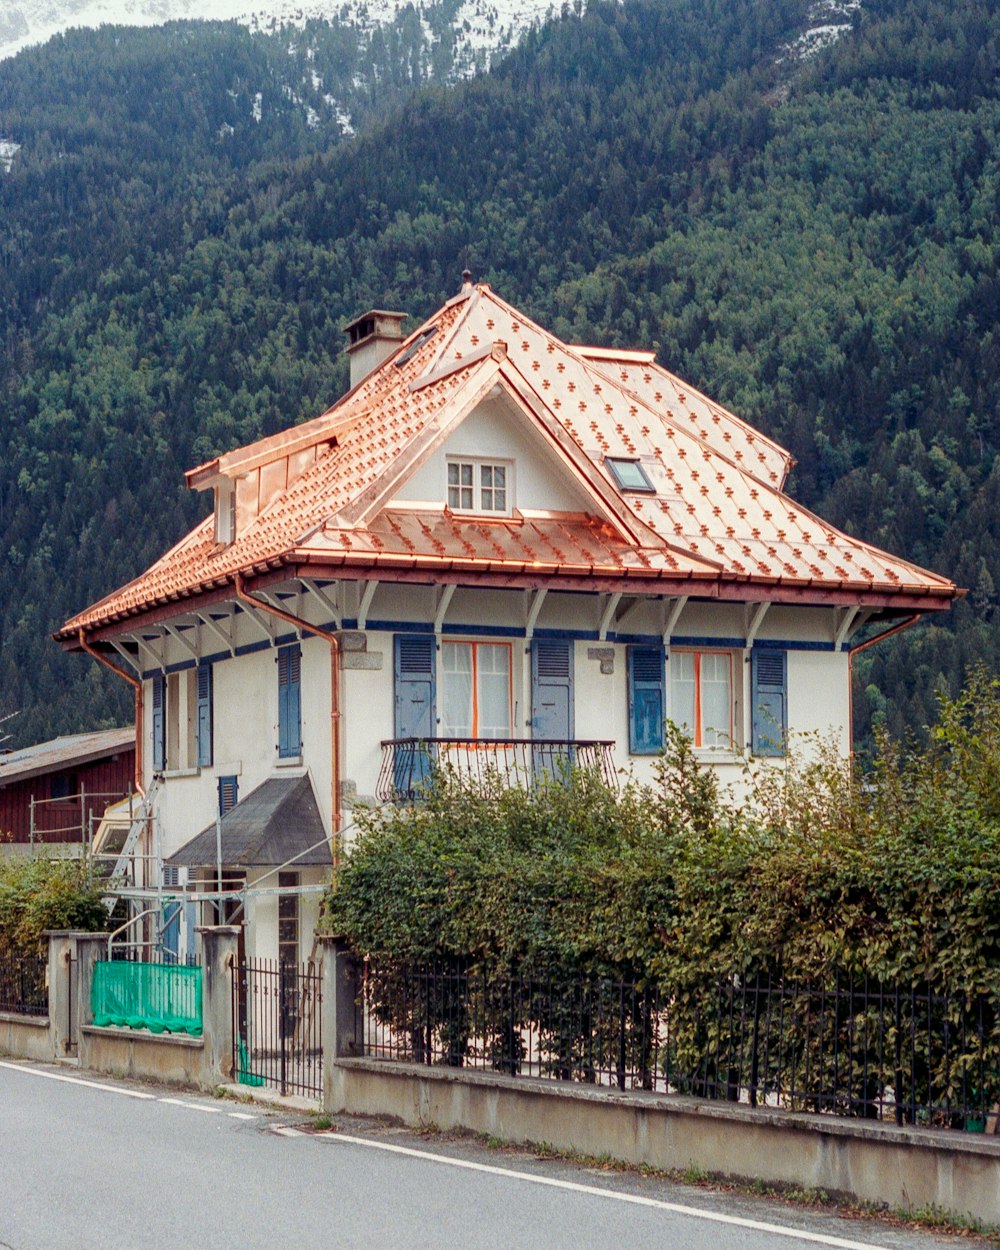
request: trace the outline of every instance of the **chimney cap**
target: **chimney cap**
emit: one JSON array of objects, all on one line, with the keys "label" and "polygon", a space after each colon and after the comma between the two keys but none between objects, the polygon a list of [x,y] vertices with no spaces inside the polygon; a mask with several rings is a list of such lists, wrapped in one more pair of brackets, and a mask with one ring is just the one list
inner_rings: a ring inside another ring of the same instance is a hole
[{"label": "chimney cap", "polygon": [[473,274],[470,268],[465,268],[462,273],[463,284],[462,289],[463,292],[471,289],[473,282]]},{"label": "chimney cap", "polygon": [[348,337],[348,352],[374,337],[403,341],[402,324],[408,313],[376,309],[371,309],[357,317],[343,326],[343,331]]}]

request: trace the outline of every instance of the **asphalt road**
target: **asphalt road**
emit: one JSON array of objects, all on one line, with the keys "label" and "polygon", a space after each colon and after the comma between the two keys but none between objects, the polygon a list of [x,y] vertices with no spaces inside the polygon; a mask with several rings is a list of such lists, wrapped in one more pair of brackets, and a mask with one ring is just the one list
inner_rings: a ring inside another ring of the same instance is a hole
[{"label": "asphalt road", "polygon": [[899,1250],[938,1250],[958,1243],[938,1237],[645,1178],[488,1150],[473,1142],[423,1138],[375,1124],[361,1129],[343,1120],[335,1133],[304,1134],[294,1126],[305,1118],[247,1105],[80,1075],[73,1069],[0,1061],[0,1250],[271,1250],[413,1250],[424,1246],[440,1250],[729,1250],[895,1247]]}]

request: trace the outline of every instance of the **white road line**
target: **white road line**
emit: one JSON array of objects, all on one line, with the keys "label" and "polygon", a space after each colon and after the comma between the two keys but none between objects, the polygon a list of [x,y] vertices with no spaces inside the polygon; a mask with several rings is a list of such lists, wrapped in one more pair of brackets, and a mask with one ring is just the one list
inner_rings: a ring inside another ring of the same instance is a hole
[{"label": "white road line", "polygon": [[228,1112],[227,1114],[229,1118],[234,1118],[243,1121],[254,1121],[257,1117],[252,1114],[236,1112]]},{"label": "white road line", "polygon": [[278,1126],[271,1130],[276,1134],[287,1137],[292,1137],[307,1136],[299,1130],[290,1127]]},{"label": "white road line", "polygon": [[133,1098],[147,1100],[155,1100],[157,1096],[150,1093],[110,1085],[27,1066],[20,1064],[0,1061],[0,1067],[48,1079],[84,1086]]},{"label": "white road line", "polygon": [[[471,1161],[409,1147],[336,1133],[316,1135],[323,1141],[346,1144],[403,1155],[426,1161],[601,1198],[663,1210],[693,1218],[738,1227],[843,1250],[883,1250],[871,1244],[824,1234],[811,1233],[793,1228],[720,1213],[661,1200]],[[286,1136],[302,1136],[297,1130],[274,1129]]]},{"label": "white road line", "polygon": [[222,1112],[222,1108],[214,1106],[202,1104],[196,1104],[173,1098],[166,1097],[162,1097],[157,1100],[162,1103],[213,1114],[218,1114]]}]

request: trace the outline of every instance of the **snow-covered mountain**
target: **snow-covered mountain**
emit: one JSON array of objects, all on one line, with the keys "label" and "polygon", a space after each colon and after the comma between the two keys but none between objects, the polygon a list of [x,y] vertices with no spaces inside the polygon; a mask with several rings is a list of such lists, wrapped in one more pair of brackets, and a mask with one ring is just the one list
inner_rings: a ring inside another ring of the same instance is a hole
[{"label": "snow-covered mountain", "polygon": [[[0,0],[0,60],[12,56],[23,48],[45,42],[55,34],[74,27],[95,28],[106,24],[152,26],[179,19],[235,20],[252,29],[268,31],[285,26],[297,26],[312,18],[334,18],[368,31],[391,22],[408,4],[402,0],[275,0],[265,6],[254,0]],[[529,25],[552,14],[552,0],[464,0],[455,14],[456,65],[471,68],[476,64],[488,63],[494,53],[514,45]]]}]

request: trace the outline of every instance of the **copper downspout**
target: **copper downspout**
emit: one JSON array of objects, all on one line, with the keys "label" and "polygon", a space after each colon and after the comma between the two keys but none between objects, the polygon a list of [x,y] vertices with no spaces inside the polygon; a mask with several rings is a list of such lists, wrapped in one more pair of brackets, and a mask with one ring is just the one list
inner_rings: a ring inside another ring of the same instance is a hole
[{"label": "copper downspout", "polygon": [[335,881],[339,866],[340,854],[340,835],[342,824],[340,805],[340,789],[341,719],[339,673],[340,667],[340,643],[336,635],[328,632],[307,621],[269,603],[256,598],[247,591],[243,573],[237,572],[235,576],[236,595],[240,600],[327,641],[331,649],[331,703],[332,845],[333,872]]},{"label": "copper downspout", "polygon": [[850,749],[853,754],[853,663],[854,655],[913,625],[920,620],[922,614],[915,613],[895,626],[853,647],[848,649],[849,665],[849,715]]},{"label": "copper downspout", "polygon": [[141,797],[145,798],[146,793],[143,783],[144,762],[143,757],[144,727],[144,708],[143,685],[141,680],[133,677],[97,651],[87,642],[83,627],[78,630],[78,641],[82,650],[133,686],[135,698],[135,771],[134,782],[136,790]]}]

